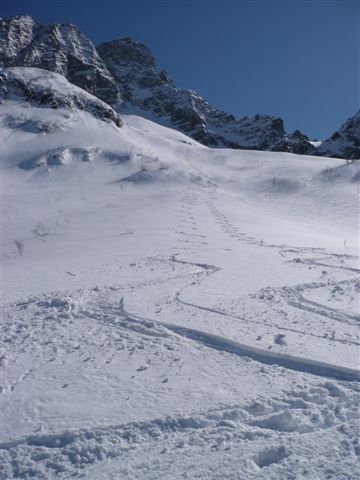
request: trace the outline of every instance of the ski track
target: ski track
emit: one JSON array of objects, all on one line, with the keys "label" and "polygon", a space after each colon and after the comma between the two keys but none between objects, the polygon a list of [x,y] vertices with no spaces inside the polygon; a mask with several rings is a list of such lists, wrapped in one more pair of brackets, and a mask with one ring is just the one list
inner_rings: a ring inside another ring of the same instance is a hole
[{"label": "ski track", "polygon": [[[35,298],[23,302],[23,309],[34,303],[45,308],[49,306],[66,318],[90,318],[104,326],[129,331],[141,336],[172,340],[174,334],[183,341],[190,341],[211,349],[240,357],[246,357],[263,364],[276,366],[324,378],[325,383],[310,386],[308,390],[291,391],[279,398],[260,399],[255,403],[247,405],[232,405],[182,417],[160,418],[145,422],[133,422],[128,424],[67,431],[50,435],[32,435],[16,440],[0,444],[1,478],[35,478],[39,480],[58,477],[64,474],[75,475],[80,471],[97,463],[131,455],[138,449],[150,444],[152,448],[174,448],[179,445],[183,449],[194,444],[214,444],[218,449],[225,448],[226,440],[219,443],[218,438],[223,437],[234,443],[251,442],[256,443],[257,455],[250,458],[261,468],[286,459],[292,452],[282,445],[271,449],[260,446],[255,442],[266,439],[276,443],[280,434],[285,445],[287,436],[304,434],[341,426],[345,421],[358,418],[356,382],[360,380],[360,371],[305,358],[264,350],[199,330],[141,317],[126,311],[123,294],[115,306],[96,300],[97,307],[79,304],[48,302]],[[278,295],[290,306],[345,323],[359,324],[360,316],[349,314],[308,299],[303,295],[305,291],[330,285],[328,283],[315,283],[276,288],[269,287],[253,294],[258,298],[266,292]],[[307,250],[283,245],[272,245],[239,231],[214,204],[216,197],[216,184],[210,182],[206,185],[200,183],[208,196],[206,203],[213,217],[223,232],[238,241],[281,250],[285,256],[290,252],[299,254]],[[179,226],[176,232],[180,237],[177,242],[187,244],[184,255],[206,245],[206,235],[197,232],[197,220],[191,213],[191,209],[198,199],[192,188],[186,190],[183,205],[178,212]],[[197,286],[203,278],[221,271],[218,266],[176,258],[180,255],[176,253],[168,257],[160,257],[159,261],[198,268],[198,272],[186,272],[147,281],[129,283],[122,290],[140,289],[150,285],[165,284],[170,280],[198,279]],[[239,316],[228,313],[221,309],[192,304],[182,299],[181,294],[192,285],[186,285],[175,294],[174,301],[195,309],[242,320]],[[60,356],[77,350],[78,346],[68,345],[64,350],[31,368],[8,387],[12,393],[16,386],[42,367]],[[358,269],[344,265],[331,265],[308,257],[295,262],[359,273]],[[351,433],[349,439],[355,455],[359,457],[360,451],[355,436]],[[276,325],[271,325],[280,329],[306,334],[302,331]],[[337,259],[334,254],[322,252],[325,258]],[[354,281],[347,279],[331,283],[337,285]],[[121,288],[114,286],[109,288],[121,292]],[[311,254],[322,249],[310,249]],[[21,309],[21,302],[17,302],[17,306]],[[333,380],[343,382],[336,385]]]},{"label": "ski track", "polygon": [[[33,435],[0,444],[1,474],[3,479],[32,478],[40,480],[67,475],[77,475],[94,465],[119,458],[130,459],[140,449],[149,449],[156,452],[175,451],[189,451],[195,446],[213,445],[214,449],[226,452],[230,445],[244,445],[242,455],[254,462],[260,468],[291,458],[292,450],[289,446],[294,435],[305,435],[333,428],[340,429],[344,422],[357,422],[356,384],[352,382],[337,385],[329,378],[325,383],[297,391],[288,392],[278,398],[259,399],[253,403],[245,405],[230,405],[205,412],[198,412],[185,416],[161,418],[140,422],[89,429],[70,430],[54,434]],[[296,358],[281,358],[222,338],[199,331],[136,317],[125,310],[122,296],[117,304],[109,304],[101,289],[95,288],[92,293],[89,306],[87,296],[76,301],[71,295],[66,301],[60,297],[34,298],[26,302],[16,302],[19,309],[35,307],[51,311],[53,318],[63,318],[67,321],[78,318],[92,318],[98,323],[112,328],[130,331],[145,337],[171,338],[172,334],[222,352],[249,357],[268,365],[279,365],[290,369],[342,380],[354,380],[359,378],[352,371]],[[355,433],[347,428],[345,437],[355,456],[360,454]],[[217,271],[216,267],[199,263],[189,262],[191,266],[204,269],[203,275],[208,275]],[[121,292],[120,287],[110,287],[109,292]],[[74,351],[78,346],[71,346],[65,349],[67,353]],[[188,262],[171,257],[172,261],[183,264]],[[355,390],[348,390],[347,385],[352,385]],[[269,442],[274,446],[269,448]]]},{"label": "ski track", "polygon": [[[324,335],[316,334],[312,332],[284,326],[276,323],[270,323],[265,320],[246,319],[237,315],[226,312],[226,311],[215,308],[207,307],[184,301],[180,298],[181,290],[175,296],[175,301],[182,305],[225,317],[239,320],[248,323],[276,328],[278,330],[286,331],[308,336],[316,338],[324,339]],[[349,345],[353,345],[360,346],[360,342],[338,339],[333,339],[335,342]],[[297,308],[302,309],[301,304],[297,304],[296,302],[291,303],[289,300],[288,304]],[[320,313],[314,309],[303,309],[317,314]],[[326,317],[330,318],[327,314]]]},{"label": "ski track", "polygon": [[151,322],[184,337],[202,344],[205,346],[242,357],[247,357],[264,364],[271,365],[277,365],[288,369],[345,381],[360,381],[360,371],[355,369],[351,369],[309,359],[272,352],[236,342],[213,334],[198,330],[171,324],[138,317],[126,311],[122,299],[120,307],[123,315],[135,322]]},{"label": "ski track", "polygon": [[[353,315],[348,313],[305,298],[302,293],[309,289],[320,288],[324,286],[334,286],[357,281],[357,277],[355,279],[313,284],[300,284],[290,287],[269,288],[274,292],[278,291],[282,296],[287,305],[311,313],[323,316],[341,323],[348,323],[357,326],[360,321],[360,315]],[[239,231],[213,203],[217,198],[216,190],[218,186],[214,183],[209,181],[204,187],[207,191],[208,198],[205,202],[214,218],[224,233],[237,240],[244,243],[256,244],[260,247],[281,249],[278,252],[289,252],[298,254],[302,252],[321,252],[324,258],[339,259],[349,258],[349,255],[343,255],[328,253],[321,248],[309,248],[293,247],[286,245],[276,245],[267,243],[262,240],[257,240],[253,237]],[[185,301],[180,297],[182,292],[189,287],[183,287],[175,296],[176,301],[186,306],[213,313],[243,320],[241,317],[227,313],[223,310],[204,306]],[[360,273],[359,269],[343,265],[334,265],[318,261],[312,258],[306,258],[302,259],[296,256],[295,263],[300,264],[338,269],[345,271]],[[303,334],[302,330],[290,329],[283,327],[277,327],[281,329],[292,331]],[[216,273],[219,269],[214,266],[210,266],[211,273]],[[192,201],[182,201],[188,205],[195,205],[194,196]],[[359,346],[359,342],[352,342],[344,341],[344,343],[351,343]],[[210,268],[199,264],[193,264],[201,267]],[[314,334],[309,334],[320,338],[321,336]],[[252,324],[258,322],[251,320]],[[191,210],[187,207],[188,214]]]},{"label": "ski track", "polygon": [[[252,459],[260,468],[275,463],[292,454],[293,437],[301,441],[301,436],[330,429],[336,429],[344,434],[344,440],[354,455],[359,456],[360,452],[357,440],[356,429],[343,429],[344,422],[356,423],[359,415],[356,405],[357,392],[347,392],[344,386],[338,386],[331,382],[326,382],[319,385],[311,386],[306,390],[291,390],[273,398],[261,398],[251,403],[240,405],[229,405],[183,416],[158,418],[148,421],[100,427],[89,429],[68,430],[60,433],[31,435],[14,441],[0,443],[0,456],[1,460],[0,473],[4,479],[26,478],[47,479],[65,475],[77,475],[90,466],[100,462],[111,461],[117,458],[125,459],[147,448],[163,453],[167,450],[180,453],[198,446],[208,445],[217,450],[225,452],[233,445],[243,446],[245,458]],[[282,456],[271,455],[272,451],[283,452]],[[274,446],[269,450],[268,443]]]},{"label": "ski track", "polygon": [[[248,404],[230,405],[185,415],[153,419],[148,421],[138,422],[85,429],[69,430],[54,434],[35,434],[0,444],[1,472],[4,478],[35,478],[39,480],[82,474],[86,474],[87,469],[96,464],[121,458],[125,461],[142,451],[149,449],[154,452],[175,452],[186,456],[196,446],[202,448],[206,445],[220,452],[227,452],[236,445],[242,448],[242,455],[252,461],[260,468],[292,458],[293,449],[299,448],[300,436],[332,429],[341,432],[352,455],[360,456],[357,440],[356,427],[349,430],[349,422],[356,425],[358,420],[357,398],[359,394],[354,383],[335,384],[330,378],[313,386],[310,378],[308,389],[289,390],[274,398],[260,398]],[[46,317],[48,308],[68,322],[91,315],[97,322],[112,328],[126,330],[148,337],[168,338],[174,333],[182,338],[188,339],[214,349],[238,355],[249,354],[239,350],[239,345],[217,337],[193,330],[180,327],[165,325],[131,315],[125,310],[123,298],[115,305],[107,302],[107,291],[117,292],[112,288],[105,291],[95,289],[86,297],[80,292],[78,300],[72,298],[72,304],[58,298],[33,299],[26,304],[18,302],[18,308],[41,308]],[[321,368],[325,365],[308,364],[305,371]],[[39,318],[38,328],[43,328],[43,319]],[[345,371],[337,372],[343,380]],[[273,445],[272,449],[268,447],[269,442]],[[263,359],[268,364],[269,357]]]}]

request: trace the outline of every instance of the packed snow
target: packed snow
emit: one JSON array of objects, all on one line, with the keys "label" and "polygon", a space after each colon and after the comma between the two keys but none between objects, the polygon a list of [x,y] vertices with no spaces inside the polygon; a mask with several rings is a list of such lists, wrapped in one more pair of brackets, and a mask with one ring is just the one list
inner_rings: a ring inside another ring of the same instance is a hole
[{"label": "packed snow", "polygon": [[358,207],[360,163],[347,164],[342,160],[277,153],[206,148],[178,132],[136,116],[123,116],[123,127],[94,116],[92,112],[76,108],[37,106],[14,97],[3,100],[1,107],[2,256],[1,409],[0,478],[171,479],[355,479],[360,475],[359,406],[359,319]]}]

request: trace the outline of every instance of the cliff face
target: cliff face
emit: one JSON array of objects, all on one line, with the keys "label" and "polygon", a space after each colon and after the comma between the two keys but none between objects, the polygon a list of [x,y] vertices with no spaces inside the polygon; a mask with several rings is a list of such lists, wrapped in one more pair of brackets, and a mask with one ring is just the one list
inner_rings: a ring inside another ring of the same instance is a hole
[{"label": "cliff face", "polygon": [[336,156],[343,158],[359,158],[359,113],[348,120],[339,131],[317,148],[312,145],[307,136],[298,131],[291,134],[285,132],[282,119],[267,115],[258,115],[237,119],[232,115],[222,111],[209,104],[195,91],[178,88],[166,72],[157,70],[155,60],[150,51],[146,46],[126,38],[101,44],[98,48],[74,26],[69,24],[59,24],[41,25],[28,16],[0,19],[0,67],[34,67],[51,71],[63,75],[67,80],[99,98],[120,112],[135,113],[176,129],[184,133],[207,146],[262,150],[280,151],[304,154]]},{"label": "cliff face", "polygon": [[0,65],[4,67],[13,67],[17,66],[28,67],[35,67],[59,73],[65,77],[72,83],[95,95],[108,103],[113,103],[120,100],[118,87],[114,79],[100,58],[92,42],[79,31],[75,26],[68,24],[53,24],[44,26],[34,21],[31,17],[30,16],[15,17],[5,20],[0,18]]},{"label": "cliff face", "polygon": [[287,151],[309,153],[313,148],[305,137],[300,138],[286,135],[282,119],[266,115],[260,115],[250,118],[235,119],[233,115],[228,114],[212,106],[194,91],[177,88],[174,82],[165,71],[157,71],[154,58],[148,48],[144,45],[127,38],[101,44],[98,48],[98,53],[118,83],[124,102],[121,108],[127,111],[140,110],[154,120],[164,124],[169,124],[204,144],[210,146],[251,149]]},{"label": "cliff face", "polygon": [[316,150],[316,155],[341,158],[352,160],[359,159],[360,157],[360,111],[347,120],[338,131],[337,131],[328,139],[321,144]]}]

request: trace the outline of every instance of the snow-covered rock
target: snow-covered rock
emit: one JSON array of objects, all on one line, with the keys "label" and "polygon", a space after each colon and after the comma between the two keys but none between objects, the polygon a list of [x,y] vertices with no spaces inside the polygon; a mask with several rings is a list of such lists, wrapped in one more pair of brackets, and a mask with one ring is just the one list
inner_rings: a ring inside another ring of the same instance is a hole
[{"label": "snow-covered rock", "polygon": [[56,72],[64,76],[70,81],[122,111],[128,113],[138,113],[159,123],[176,129],[188,135],[207,146],[262,150],[284,151],[298,153],[312,153],[313,148],[305,136],[289,136],[285,133],[282,120],[276,117],[265,115],[239,119],[210,105],[196,91],[177,88],[165,71],[157,71],[154,58],[147,47],[128,38],[103,43],[96,50],[92,42],[73,25],[67,24],[58,24],[42,25],[27,16],[0,19],[0,65],[6,67],[22,66],[40,68]]},{"label": "snow-covered rock", "polygon": [[[0,69],[0,90],[1,94],[4,99],[12,100],[16,99],[33,105],[44,106],[54,109],[64,109],[72,111],[77,110],[83,110],[89,113],[95,117],[106,122],[113,122],[116,126],[120,127],[122,123],[119,115],[107,104],[91,94],[67,81],[62,75],[42,69],[25,67],[10,68]],[[43,124],[44,129],[49,128],[49,124]],[[16,123],[15,127],[21,126]]]},{"label": "snow-covered rock", "polygon": [[195,91],[178,88],[166,71],[157,71],[155,60],[147,46],[127,38],[102,43],[97,49],[93,44],[76,26],[69,24],[57,24],[43,25],[28,16],[20,16],[7,19],[0,18],[0,67],[34,67],[52,71],[61,74],[71,82],[104,101],[121,112],[138,114],[158,123],[178,130],[207,146],[245,149],[277,151],[352,159],[357,159],[360,155],[360,113],[355,115],[327,140],[317,147],[307,136],[297,130],[290,135],[285,132],[282,118],[266,115],[258,115],[237,119],[232,115],[222,111],[208,103]]},{"label": "snow-covered rock", "polygon": [[193,90],[177,88],[174,82],[165,71],[157,71],[154,58],[149,50],[145,45],[132,41],[129,37],[104,43],[98,47],[99,54],[117,81],[124,100],[122,107],[126,112],[133,112],[135,107],[136,112],[148,117],[157,122],[172,126],[204,144],[209,146],[264,150],[286,151],[300,153],[310,153],[313,149],[307,138],[301,134],[301,138],[295,135],[288,137],[284,131],[283,122],[280,118],[266,115],[257,115],[251,118],[245,117],[240,120],[212,106]]},{"label": "snow-covered rock", "polygon": [[57,24],[43,25],[35,21],[30,16],[20,16],[7,19],[0,18],[0,65],[6,67],[21,66],[36,67],[56,72],[66,77],[69,81],[95,95],[109,103],[113,103],[119,100],[120,96],[116,83],[100,58],[92,42],[73,25],[69,24]]},{"label": "snow-covered rock", "polygon": [[341,158],[352,160],[360,159],[360,111],[350,118],[328,139],[321,144],[316,150],[316,155]]}]

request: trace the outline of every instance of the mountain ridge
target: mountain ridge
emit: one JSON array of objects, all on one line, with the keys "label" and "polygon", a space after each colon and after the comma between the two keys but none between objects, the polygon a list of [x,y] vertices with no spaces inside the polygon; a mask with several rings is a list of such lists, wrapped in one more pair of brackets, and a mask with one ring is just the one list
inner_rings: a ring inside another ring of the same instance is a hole
[{"label": "mountain ridge", "polygon": [[116,83],[99,56],[92,42],[74,25],[54,23],[47,25],[43,25],[37,22],[29,16],[22,17],[11,17],[7,20],[0,19],[0,64],[4,67],[35,67],[53,71],[62,75],[72,83],[95,95],[102,100],[108,103],[119,102],[120,96]]},{"label": "mountain ridge", "polygon": [[0,67],[34,67],[52,71],[62,75],[75,85],[96,96],[120,113],[137,113],[158,123],[178,130],[207,146],[241,149],[279,151],[302,154],[325,156],[336,156],[340,158],[355,159],[360,157],[360,130],[358,126],[360,113],[347,120],[346,124],[316,148],[308,137],[298,130],[290,134],[286,133],[282,118],[266,115],[259,115],[237,119],[232,115],[212,106],[195,91],[178,88],[165,70],[156,70],[156,61],[148,47],[127,37],[102,43],[97,48],[75,25],[56,23],[42,25],[29,16],[19,16],[6,19],[0,18]]},{"label": "mountain ridge", "polygon": [[153,115],[153,120],[162,123],[169,123],[179,130],[207,146],[264,150],[287,151],[295,153],[308,153],[314,149],[305,135],[299,137],[286,134],[282,119],[268,115],[259,115],[237,119],[232,115],[215,108],[207,102],[196,91],[178,88],[165,70],[157,71],[155,61],[150,50],[144,44],[135,42],[128,38],[101,43],[97,48],[98,53],[118,83],[124,99],[122,110],[129,111],[134,106]]}]

